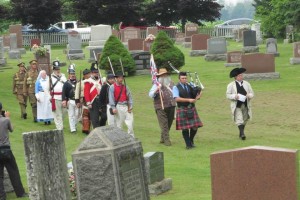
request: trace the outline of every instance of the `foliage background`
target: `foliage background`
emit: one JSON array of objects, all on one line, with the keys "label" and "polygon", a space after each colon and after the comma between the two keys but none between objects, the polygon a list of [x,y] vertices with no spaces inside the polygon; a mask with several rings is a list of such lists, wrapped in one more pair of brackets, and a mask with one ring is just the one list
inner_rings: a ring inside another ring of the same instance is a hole
[{"label": "foliage background", "polygon": [[[186,150],[180,131],[175,131],[175,123],[170,130],[172,146],[168,147],[159,144],[160,136],[158,123],[155,114],[152,101],[147,95],[151,87],[151,75],[136,76],[126,78],[126,82],[132,91],[134,102],[134,127],[136,136],[142,143],[144,153],[156,151],[164,152],[165,166],[165,177],[172,178],[173,182],[173,190],[158,196],[152,196],[151,199],[156,200],[211,200],[210,154],[217,151],[257,145],[295,149],[300,149],[300,128],[299,121],[300,109],[299,105],[300,93],[299,89],[300,69],[299,65],[289,65],[289,59],[293,54],[292,44],[284,44],[280,40],[278,46],[280,54],[276,59],[276,72],[280,72],[280,79],[270,80],[250,81],[255,93],[253,101],[253,119],[246,127],[247,141],[239,141],[237,128],[232,121],[230,113],[229,101],[225,98],[226,85],[230,82],[229,73],[232,68],[224,68],[224,62],[206,62],[203,57],[188,57],[190,50],[178,46],[185,55],[185,65],[182,70],[198,72],[201,80],[205,87],[201,100],[197,102],[197,109],[205,126],[200,128],[195,140],[196,148],[192,150]],[[29,119],[25,120],[20,119],[20,112],[16,98],[12,94],[12,78],[17,69],[17,60],[8,60],[7,66],[13,69],[6,69],[0,73],[1,86],[0,91],[0,99],[5,109],[10,111],[13,125],[15,130],[10,136],[12,147],[21,173],[22,179],[27,191],[26,176],[26,171],[22,133],[30,131],[56,128],[53,124],[46,127],[42,123],[33,124],[29,106],[28,110]],[[79,131],[76,135],[72,135],[69,130],[67,117],[65,117],[65,123],[64,133],[67,159],[70,163],[72,153],[86,136]],[[64,47],[52,47],[52,58],[58,57],[61,61],[66,61],[66,56],[62,54]],[[242,50],[242,44],[234,42],[229,40],[228,51]],[[74,61],[77,66],[81,66],[76,69],[77,76],[80,69],[90,68],[90,64],[85,61]],[[28,51],[26,55],[22,55],[22,59],[27,65],[29,60],[33,58],[32,52]],[[7,199],[12,200],[17,200],[15,193],[10,193]],[[259,52],[265,52],[265,44],[261,44]],[[173,73],[172,78],[174,82],[178,81],[177,75]],[[62,72],[67,74],[67,68],[63,66]],[[90,52],[85,51],[86,55]]]}]

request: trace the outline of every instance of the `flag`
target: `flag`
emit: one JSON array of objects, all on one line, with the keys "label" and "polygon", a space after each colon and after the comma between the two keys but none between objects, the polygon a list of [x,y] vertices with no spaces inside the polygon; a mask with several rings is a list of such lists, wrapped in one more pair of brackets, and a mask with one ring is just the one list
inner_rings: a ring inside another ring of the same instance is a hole
[{"label": "flag", "polygon": [[157,73],[157,69],[154,59],[153,54],[151,54],[150,63],[150,67],[152,78],[152,84],[154,84],[158,85],[157,76],[156,78]]}]

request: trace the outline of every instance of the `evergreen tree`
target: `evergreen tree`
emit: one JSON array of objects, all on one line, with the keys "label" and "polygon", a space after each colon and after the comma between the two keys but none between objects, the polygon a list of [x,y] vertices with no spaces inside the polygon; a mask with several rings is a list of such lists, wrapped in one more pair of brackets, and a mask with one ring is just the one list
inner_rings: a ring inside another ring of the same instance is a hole
[{"label": "evergreen tree", "polygon": [[152,53],[154,57],[155,63],[156,64],[158,69],[161,68],[165,68],[169,71],[172,71],[172,68],[170,67],[168,62],[170,61],[174,67],[179,70],[185,63],[185,60],[184,55],[175,45],[174,47],[174,43],[168,36],[164,31],[160,31],[158,34],[151,47],[151,53]]},{"label": "evergreen tree", "polygon": [[122,70],[120,60],[121,59],[122,64],[124,68],[124,70],[128,72],[128,75],[134,75],[136,71],[136,66],[134,61],[128,50],[127,50],[121,42],[116,36],[112,35],[111,35],[104,45],[104,48],[101,55],[100,62],[100,69],[104,69],[107,73],[108,71],[112,72],[108,58],[109,57],[110,59],[115,73],[118,72],[122,72]]}]

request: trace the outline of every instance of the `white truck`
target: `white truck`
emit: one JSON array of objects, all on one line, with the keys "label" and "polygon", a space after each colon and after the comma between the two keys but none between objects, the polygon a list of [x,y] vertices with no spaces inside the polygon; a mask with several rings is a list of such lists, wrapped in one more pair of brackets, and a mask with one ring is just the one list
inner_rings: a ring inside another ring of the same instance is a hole
[{"label": "white truck", "polygon": [[56,26],[57,26],[62,29],[73,30],[74,30],[80,33],[81,35],[82,40],[90,39],[91,27],[88,27],[81,23],[77,21],[62,21],[64,22],[60,22],[53,24]]}]

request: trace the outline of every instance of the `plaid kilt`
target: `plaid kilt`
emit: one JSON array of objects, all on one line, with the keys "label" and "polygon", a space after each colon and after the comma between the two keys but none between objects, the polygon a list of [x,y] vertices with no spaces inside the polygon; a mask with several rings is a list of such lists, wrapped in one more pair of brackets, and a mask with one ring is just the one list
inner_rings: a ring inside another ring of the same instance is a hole
[{"label": "plaid kilt", "polygon": [[[197,111],[195,107],[190,108],[184,107],[179,107],[177,108],[176,117],[176,130],[179,130],[188,129],[196,127],[196,128],[204,126],[200,119],[198,115]],[[188,108],[189,109],[192,109],[193,113],[193,117],[189,119],[187,113]]]}]

